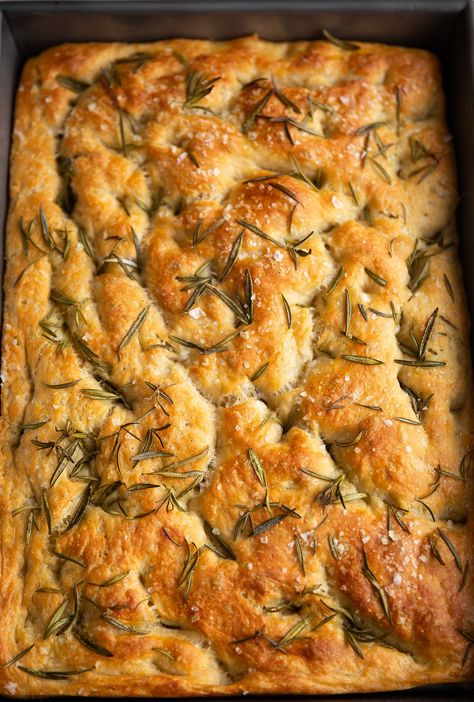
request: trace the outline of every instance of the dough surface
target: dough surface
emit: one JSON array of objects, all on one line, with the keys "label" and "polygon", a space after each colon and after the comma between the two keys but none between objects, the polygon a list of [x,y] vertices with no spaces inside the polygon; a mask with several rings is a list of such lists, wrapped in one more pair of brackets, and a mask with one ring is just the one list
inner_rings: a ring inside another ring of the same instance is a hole
[{"label": "dough surface", "polygon": [[176,40],[145,44],[82,44],[57,46],[26,63],[17,96],[11,166],[2,358],[0,656],[0,691],[8,695],[170,696],[257,693],[336,693],[383,690],[470,679],[473,673],[474,624],[472,494],[472,384],[467,313],[459,263],[454,218],[457,196],[453,153],[445,121],[440,68],[434,56],[424,51],[373,44],[336,44],[331,41],[272,43],[249,37],[226,42]]}]

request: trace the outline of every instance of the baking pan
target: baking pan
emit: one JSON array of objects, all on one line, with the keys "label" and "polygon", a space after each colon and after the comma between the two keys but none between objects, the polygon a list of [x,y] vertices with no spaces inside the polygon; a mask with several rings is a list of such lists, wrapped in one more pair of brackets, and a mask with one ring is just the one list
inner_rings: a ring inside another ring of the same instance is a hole
[{"label": "baking pan", "polygon": [[[453,136],[457,160],[460,198],[457,215],[462,263],[471,319],[474,319],[474,209],[474,2],[467,0],[106,0],[93,1],[62,0],[56,1],[0,0],[0,228],[3,233],[8,201],[8,159],[15,90],[22,64],[26,58],[50,46],[67,41],[149,41],[177,36],[222,39],[253,33],[270,40],[313,39],[320,36],[324,26],[340,37],[427,48],[437,54],[441,60],[448,108],[448,125]],[[321,702],[339,699],[394,702],[409,700],[420,702],[474,699],[474,683],[426,687],[398,692],[317,697]],[[3,235],[0,235],[0,265],[3,269]],[[471,328],[471,347],[474,348],[474,334]],[[274,700],[286,698],[273,695]]]}]

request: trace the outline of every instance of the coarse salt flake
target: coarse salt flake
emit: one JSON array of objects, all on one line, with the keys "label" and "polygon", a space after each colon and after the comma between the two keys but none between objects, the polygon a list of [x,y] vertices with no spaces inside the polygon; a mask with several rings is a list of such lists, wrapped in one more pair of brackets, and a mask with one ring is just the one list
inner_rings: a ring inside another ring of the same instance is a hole
[{"label": "coarse salt flake", "polygon": [[195,307],[188,311],[189,316],[193,318],[194,319],[198,319],[202,317],[206,316],[204,311],[199,307]]}]

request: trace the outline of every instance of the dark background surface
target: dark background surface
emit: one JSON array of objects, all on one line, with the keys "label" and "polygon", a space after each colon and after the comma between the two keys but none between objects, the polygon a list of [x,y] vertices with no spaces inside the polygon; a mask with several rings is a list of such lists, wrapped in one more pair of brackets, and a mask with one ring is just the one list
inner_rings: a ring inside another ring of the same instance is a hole
[{"label": "dark background surface", "polygon": [[[7,204],[8,160],[14,96],[21,66],[25,58],[53,45],[66,41],[148,41],[179,36],[220,39],[255,33],[268,40],[314,39],[321,37],[321,28],[327,28],[338,37],[423,47],[434,52],[441,58],[448,111],[448,124],[454,139],[458,169],[460,201],[457,215],[462,262],[471,318],[474,317],[474,3],[468,0],[124,0],[79,1],[75,0],[43,1],[0,0],[0,228],[3,233]],[[474,701],[474,683],[420,688],[404,692],[349,695],[317,698],[320,702],[344,699],[355,702],[462,701]],[[3,270],[3,236],[0,236],[1,248],[0,266]],[[307,700],[311,697],[293,696],[292,700]],[[285,701],[286,697],[272,696],[271,699]],[[474,349],[474,335],[471,329],[471,345]]]}]

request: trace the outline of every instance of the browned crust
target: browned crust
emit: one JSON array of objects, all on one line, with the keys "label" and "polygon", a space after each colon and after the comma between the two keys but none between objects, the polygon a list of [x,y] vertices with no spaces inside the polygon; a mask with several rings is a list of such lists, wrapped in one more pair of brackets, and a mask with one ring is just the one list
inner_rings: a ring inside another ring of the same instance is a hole
[{"label": "browned crust", "polygon": [[[145,45],[63,45],[27,62],[18,92],[11,169],[3,343],[0,663],[36,644],[22,660],[0,671],[0,690],[8,695],[172,696],[253,693],[334,693],[381,690],[470,679],[474,668],[465,637],[474,635],[473,582],[465,565],[473,561],[471,473],[472,388],[466,307],[456,251],[454,167],[436,58],[422,51],[366,43],[349,52],[324,41],[274,44],[250,37],[229,42],[178,40]],[[189,314],[182,311],[193,290],[177,277],[191,276],[207,261],[212,261],[212,286],[243,304],[249,276],[253,283],[253,316],[242,306],[240,332],[215,354],[184,347],[176,337],[208,349],[237,330],[238,319],[223,299],[206,288]],[[185,78],[190,69],[219,79],[195,109],[186,105]],[[423,357],[446,365],[419,367],[396,364],[395,359],[414,360],[399,347],[419,344],[433,311],[434,324]],[[79,595],[78,615],[63,633],[44,638],[50,618],[64,599],[66,620],[73,611],[74,587]],[[75,527],[65,529],[89,485],[71,474],[82,455],[90,453],[79,474],[92,476],[90,502]],[[82,392],[104,390],[98,359],[113,385],[121,387],[128,406]],[[206,549],[205,521],[231,547],[235,561]],[[296,255],[236,222],[248,221],[279,241],[308,237]],[[149,472],[198,453],[203,455],[173,472],[193,471],[187,479]],[[18,666],[43,671],[92,669],[64,680],[39,679]],[[346,500],[323,504],[322,492],[341,474]],[[190,579],[180,584],[187,543],[200,554]],[[224,281],[218,281],[239,232],[244,231],[237,261]],[[113,654],[106,658],[84,647],[73,635],[77,629]],[[157,434],[173,456],[132,462],[141,450],[160,450]],[[51,477],[64,454],[46,444],[62,436],[66,468],[51,488]],[[404,385],[430,402],[418,417]],[[121,480],[116,497],[103,502],[97,488]],[[173,503],[164,498],[191,485],[204,471],[205,481]],[[91,84],[78,96],[58,75]],[[141,330],[124,343],[127,332],[149,305]],[[365,356],[383,362],[373,366],[350,362],[345,355]],[[152,447],[139,448],[147,430],[171,424],[153,435]],[[348,331],[367,345],[344,335],[348,295],[353,308]],[[252,448],[266,473],[259,479],[248,458]],[[117,629],[109,617],[146,632],[140,635]],[[407,262],[415,246],[426,255],[409,270]],[[317,189],[294,177],[296,167],[317,182]],[[126,488],[145,481],[161,487],[126,493]],[[83,338],[95,356],[81,354],[73,335]],[[101,583],[127,571],[129,575],[102,589],[86,583]],[[259,533],[258,525],[280,514],[286,518]],[[193,231],[198,238],[219,219],[220,225],[193,247]],[[254,121],[248,118],[267,94],[268,100]],[[92,248],[92,261],[81,243],[81,230]],[[292,310],[290,329],[282,294]],[[65,553],[86,567],[56,557]],[[52,513],[50,535],[44,497]],[[67,389],[48,386],[78,380]],[[257,505],[251,523],[242,516]],[[20,219],[32,242],[22,239]],[[166,391],[159,396],[144,381]],[[42,427],[19,429],[48,419]],[[40,210],[49,230],[42,232]]]}]

